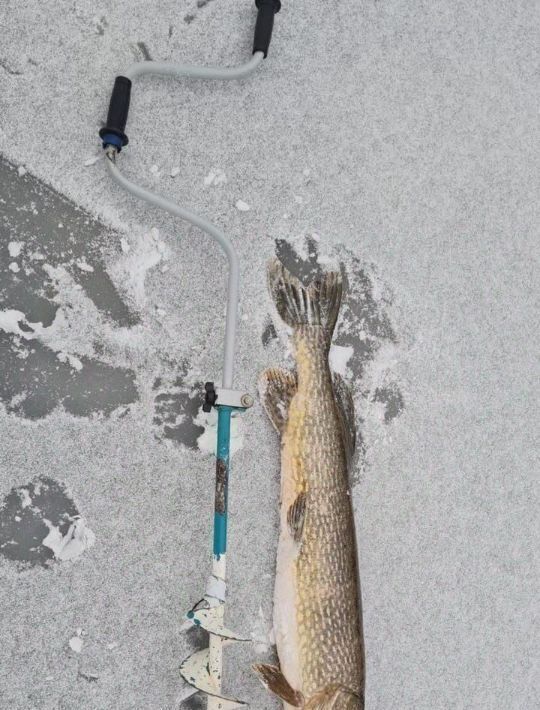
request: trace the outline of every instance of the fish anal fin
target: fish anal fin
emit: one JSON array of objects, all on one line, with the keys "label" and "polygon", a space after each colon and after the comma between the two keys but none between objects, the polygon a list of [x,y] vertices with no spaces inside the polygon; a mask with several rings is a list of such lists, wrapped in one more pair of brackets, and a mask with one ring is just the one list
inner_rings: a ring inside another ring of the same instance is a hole
[{"label": "fish anal fin", "polygon": [[297,391],[297,379],[294,372],[281,368],[269,368],[262,373],[259,379],[259,390],[262,403],[265,410],[268,416],[278,433],[282,434],[284,430],[287,421],[290,404]]},{"label": "fish anal fin", "polygon": [[281,671],[277,666],[266,664],[254,664],[253,669],[259,676],[264,686],[288,704],[294,707],[304,707],[304,698],[301,692],[293,689]]},{"label": "fish anal fin", "polygon": [[293,538],[297,544],[301,542],[305,518],[306,512],[306,508],[307,496],[305,492],[301,492],[289,508],[287,512],[287,521],[289,529]]},{"label": "fish anal fin", "polygon": [[364,700],[362,695],[344,686],[337,684],[330,684],[313,695],[304,706],[305,710],[364,710]]},{"label": "fish anal fin", "polygon": [[356,447],[356,435],[355,412],[351,389],[339,374],[333,372],[333,387],[335,402],[339,420],[343,443],[348,465],[352,463]]}]

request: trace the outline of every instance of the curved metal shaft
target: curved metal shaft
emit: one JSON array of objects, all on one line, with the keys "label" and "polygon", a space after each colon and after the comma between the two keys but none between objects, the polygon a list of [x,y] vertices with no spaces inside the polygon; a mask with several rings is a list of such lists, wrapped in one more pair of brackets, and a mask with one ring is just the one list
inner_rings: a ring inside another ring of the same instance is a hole
[{"label": "curved metal shaft", "polygon": [[[229,268],[222,383],[223,388],[233,388],[235,342],[237,325],[240,275],[238,258],[233,244],[221,230],[205,218],[182,206],[131,181],[121,173],[116,163],[117,151],[110,148],[107,151],[107,164],[109,172],[113,179],[127,191],[142,200],[173,215],[189,222],[203,231],[215,240],[221,247],[227,256]],[[249,61],[242,65],[230,68],[206,67],[197,67],[181,64],[157,62],[143,62],[132,65],[125,74],[131,79],[150,74],[213,80],[231,80],[244,78],[253,72],[265,58],[262,52],[257,52]]]},{"label": "curved metal shaft", "polygon": [[202,67],[179,63],[150,61],[142,62],[138,62],[131,65],[125,74],[126,77],[132,80],[138,77],[150,74],[177,77],[175,78],[185,77],[198,79],[219,80],[227,80],[240,79],[249,75],[257,68],[264,58],[263,52],[256,52],[249,61],[237,67]]},{"label": "curved metal shaft", "polygon": [[234,371],[234,363],[235,345],[238,311],[240,274],[238,257],[233,245],[223,232],[206,219],[160,195],[153,193],[134,183],[124,176],[118,168],[115,159],[114,154],[111,150],[107,155],[107,164],[110,175],[116,182],[133,195],[156,207],[163,209],[171,214],[187,221],[201,229],[219,243],[226,255],[229,267],[227,297],[227,306],[223,364],[222,385],[226,388],[232,388]]}]

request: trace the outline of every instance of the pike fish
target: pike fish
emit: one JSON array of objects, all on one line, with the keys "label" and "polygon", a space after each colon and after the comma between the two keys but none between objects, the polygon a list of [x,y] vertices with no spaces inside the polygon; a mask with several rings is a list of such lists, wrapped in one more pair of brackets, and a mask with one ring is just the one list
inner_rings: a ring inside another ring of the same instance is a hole
[{"label": "pike fish", "polygon": [[342,378],[329,369],[329,349],[342,298],[342,277],[335,271],[316,277],[307,288],[276,259],[268,267],[269,289],[280,317],[292,330],[296,372],[278,368],[267,369],[261,376],[259,384],[263,406],[281,438],[281,509],[274,603],[274,630],[280,667],[263,664],[254,666],[263,683],[282,700],[285,709],[302,708],[309,710],[363,710],[365,665],[355,531],[347,471],[355,448],[354,406],[351,393]]}]

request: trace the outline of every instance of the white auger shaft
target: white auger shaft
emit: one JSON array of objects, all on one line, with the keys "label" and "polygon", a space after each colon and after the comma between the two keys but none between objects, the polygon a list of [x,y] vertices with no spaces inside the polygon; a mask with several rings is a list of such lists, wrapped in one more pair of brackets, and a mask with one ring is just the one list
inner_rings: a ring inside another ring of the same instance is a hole
[{"label": "white auger shaft", "polygon": [[250,396],[232,391],[239,292],[239,262],[234,246],[222,231],[205,218],[132,182],[121,173],[117,164],[117,156],[128,142],[125,130],[129,109],[132,80],[148,74],[214,80],[237,80],[249,76],[267,55],[272,33],[275,15],[281,8],[280,0],[255,0],[258,10],[253,51],[253,55],[249,61],[235,68],[213,68],[149,61],[133,64],[124,75],[116,77],[106,124],[100,132],[107,158],[106,162],[110,176],[128,192],[151,205],[189,222],[209,235],[221,246],[227,257],[229,267],[223,365],[222,388],[210,403],[218,409],[218,430],[213,559],[212,572],[204,598],[186,616],[193,625],[206,629],[209,635],[209,647],[190,656],[181,665],[181,675],[195,692],[200,691],[208,695],[208,710],[228,710],[244,707],[245,703],[222,695],[223,648],[226,643],[246,640],[225,627],[227,516],[230,438],[230,422],[233,411],[249,407],[252,403]]}]

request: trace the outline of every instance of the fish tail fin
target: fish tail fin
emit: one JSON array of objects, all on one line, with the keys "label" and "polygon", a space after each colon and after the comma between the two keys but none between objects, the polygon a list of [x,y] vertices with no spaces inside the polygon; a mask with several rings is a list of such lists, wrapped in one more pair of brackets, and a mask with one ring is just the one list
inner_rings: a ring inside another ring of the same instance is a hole
[{"label": "fish tail fin", "polygon": [[279,315],[284,322],[294,329],[305,325],[320,326],[326,331],[329,341],[332,337],[339,311],[343,287],[341,273],[334,271],[326,272],[314,278],[308,287],[303,286],[299,279],[292,275],[278,259],[273,259],[268,266],[268,278],[269,290]]}]

